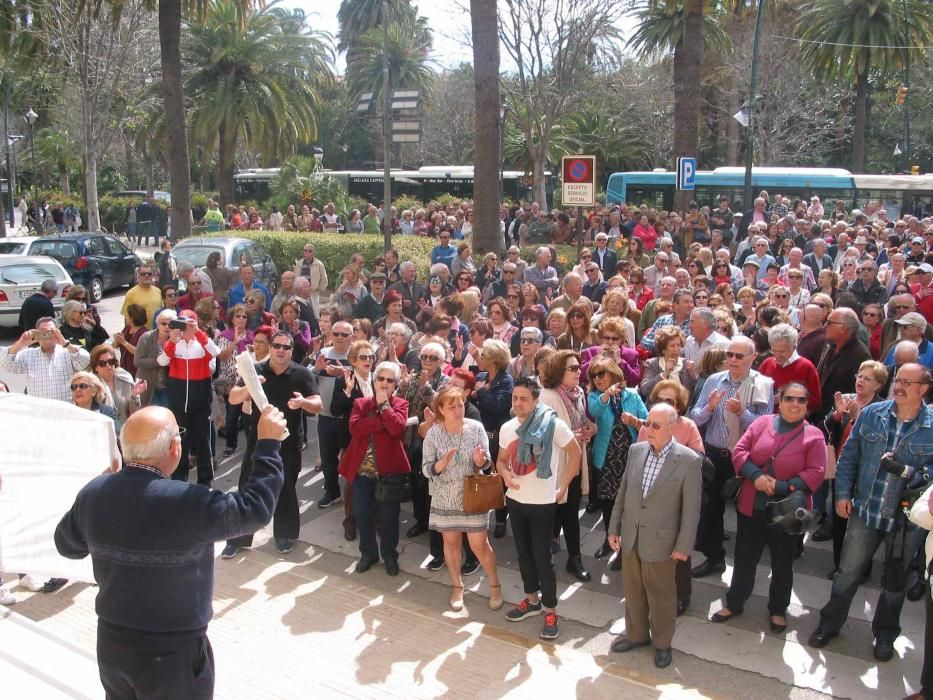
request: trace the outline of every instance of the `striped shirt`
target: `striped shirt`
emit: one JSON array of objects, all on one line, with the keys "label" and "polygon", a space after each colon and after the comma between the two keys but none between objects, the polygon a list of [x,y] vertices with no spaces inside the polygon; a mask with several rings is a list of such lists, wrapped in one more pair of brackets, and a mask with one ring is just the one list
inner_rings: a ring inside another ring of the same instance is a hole
[{"label": "striped shirt", "polygon": [[[646,350],[654,353],[656,346],[655,335],[660,328],[668,326],[677,325],[673,314],[667,314],[658,318],[651,327],[646,332],[639,344]],[[684,322],[679,325],[685,336],[691,337],[689,316]]]},{"label": "striped shirt", "polygon": [[75,372],[87,368],[90,358],[88,351],[79,347],[76,352],[72,352],[56,344],[50,357],[39,347],[31,347],[23,349],[13,355],[9,354],[9,348],[0,348],[0,369],[16,374],[26,374],[27,393],[32,396],[71,402],[70,381]]},{"label": "striped shirt", "polygon": [[673,438],[657,453],[654,448],[650,447],[643,473],[642,490],[643,497],[647,496],[648,493],[655,482],[662,468],[667,456],[670,452],[675,442]]},{"label": "striped shirt", "polygon": [[[729,432],[725,417],[727,401],[735,396],[744,378],[735,381],[731,379],[730,371],[726,370],[712,375],[706,380],[690,416],[699,427],[706,426],[704,443],[718,449],[727,449],[729,444]],[[739,417],[742,432],[746,431],[756,418],[773,412],[773,394],[769,393],[769,400],[764,403],[748,403]],[[725,392],[717,407],[711,411],[708,406],[710,395],[719,389]]]}]

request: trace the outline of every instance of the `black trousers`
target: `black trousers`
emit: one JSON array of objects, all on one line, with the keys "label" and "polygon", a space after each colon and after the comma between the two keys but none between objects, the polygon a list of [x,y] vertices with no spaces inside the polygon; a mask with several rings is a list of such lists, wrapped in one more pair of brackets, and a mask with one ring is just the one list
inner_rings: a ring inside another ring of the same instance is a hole
[{"label": "black trousers", "polygon": [[340,446],[340,436],[343,423],[341,419],[325,416],[318,416],[318,433],[322,472],[324,476],[324,490],[326,495],[339,496],[340,490],[338,470]]},{"label": "black trousers", "polygon": [[142,697],[147,700],[208,699],[213,697],[215,674],[213,652],[205,630],[200,632],[158,634],[135,631],[99,622],[98,627],[97,652],[100,679],[105,690],[107,700],[137,700]]},{"label": "black trousers", "polygon": [[581,556],[579,510],[582,497],[582,475],[578,474],[570,483],[568,487],[566,503],[557,504],[557,510],[552,537],[558,537],[563,529],[568,557]]},{"label": "black trousers", "polygon": [[[257,441],[257,422],[255,414],[248,416],[244,415],[244,430],[246,438],[246,445],[241,465],[238,482],[238,490],[242,491],[252,472],[253,468],[253,462],[252,457]],[[251,547],[253,540],[253,533],[245,535],[228,540],[228,544],[240,547]]]},{"label": "black trousers", "polygon": [[169,399],[169,407],[173,414],[179,427],[185,429],[185,434],[182,440],[182,451],[179,464],[172,476],[173,479],[187,481],[189,472],[189,454],[196,455],[197,462],[198,484],[210,485],[213,477],[213,453],[211,447],[211,405],[213,397],[212,385],[210,379],[189,381],[175,379],[168,377],[166,387]]},{"label": "black trousers", "polygon": [[512,525],[512,532],[519,560],[519,565],[525,594],[540,593],[541,601],[545,608],[555,608],[557,604],[556,581],[551,552],[551,542],[556,521],[557,504],[523,504],[508,497],[507,506]]},{"label": "black trousers", "polygon": [[734,570],[730,587],[726,597],[726,605],[732,613],[741,613],[752,592],[756,576],[756,569],[765,545],[769,547],[771,571],[768,608],[771,615],[784,616],[790,601],[793,584],[793,574],[794,548],[798,537],[783,532],[768,525],[765,511],[755,510],[752,517],[737,513],[737,527]]},{"label": "black trousers", "polygon": [[722,562],[726,555],[723,547],[725,503],[721,491],[727,479],[735,475],[730,452],[721,448],[705,445],[706,454],[715,467],[715,476],[708,484],[704,484],[704,502],[699,520],[696,550],[701,551],[710,562]]}]

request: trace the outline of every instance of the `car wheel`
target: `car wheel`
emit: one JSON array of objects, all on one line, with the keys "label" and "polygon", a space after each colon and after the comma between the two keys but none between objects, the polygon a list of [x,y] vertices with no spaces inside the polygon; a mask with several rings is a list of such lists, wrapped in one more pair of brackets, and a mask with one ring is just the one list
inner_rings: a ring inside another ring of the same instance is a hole
[{"label": "car wheel", "polygon": [[90,286],[90,296],[92,303],[99,303],[103,296],[104,289],[103,288],[103,282],[101,278],[97,277],[92,279]]}]

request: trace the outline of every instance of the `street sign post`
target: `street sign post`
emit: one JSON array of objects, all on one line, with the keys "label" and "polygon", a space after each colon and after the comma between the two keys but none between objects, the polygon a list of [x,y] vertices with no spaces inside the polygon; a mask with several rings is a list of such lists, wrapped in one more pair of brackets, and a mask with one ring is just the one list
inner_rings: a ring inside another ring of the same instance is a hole
[{"label": "street sign post", "polygon": [[678,190],[691,191],[695,190],[695,179],[697,168],[697,162],[696,158],[690,157],[679,157],[677,160],[677,177],[676,186]]},{"label": "street sign post", "polygon": [[596,160],[595,156],[565,156],[562,160],[562,206],[594,207],[596,203]]}]

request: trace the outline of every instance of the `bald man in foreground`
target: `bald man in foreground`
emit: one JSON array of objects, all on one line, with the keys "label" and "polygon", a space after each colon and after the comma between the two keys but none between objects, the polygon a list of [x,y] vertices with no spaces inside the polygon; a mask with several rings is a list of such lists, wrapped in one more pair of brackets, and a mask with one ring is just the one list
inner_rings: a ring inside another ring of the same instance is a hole
[{"label": "bald man in foreground", "polygon": [[73,506],[56,527],[55,543],[60,555],[79,560],[90,554],[99,591],[95,604],[99,619],[97,651],[100,677],[108,700],[136,698],[213,698],[214,670],[212,650],[206,632],[212,613],[214,543],[256,531],[270,522],[283,481],[283,470],[279,450],[286,424],[283,414],[270,404],[259,419],[252,476],[238,493],[227,494],[171,478],[182,452],[180,432],[171,410],[148,406],[129,417],[121,432],[124,469],[96,477],[80,491]]}]

